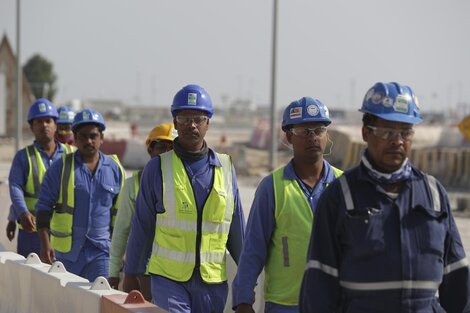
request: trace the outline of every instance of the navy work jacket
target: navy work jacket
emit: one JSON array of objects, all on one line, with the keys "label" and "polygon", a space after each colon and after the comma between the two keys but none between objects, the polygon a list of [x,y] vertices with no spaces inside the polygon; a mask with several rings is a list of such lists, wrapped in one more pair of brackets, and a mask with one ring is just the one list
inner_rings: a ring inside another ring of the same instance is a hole
[{"label": "navy work jacket", "polygon": [[[344,173],[347,184],[342,186],[341,180],[335,180],[320,198],[317,208],[309,250],[307,267],[303,280],[300,301],[301,312],[375,312],[393,313],[446,312],[470,312],[470,282],[469,269],[461,239],[451,212],[447,195],[442,185],[434,180],[434,187],[428,182],[430,178],[413,166],[411,177],[404,185],[396,198],[388,194],[369,177],[364,167],[360,165]],[[347,207],[347,200],[343,191],[345,187],[350,189],[352,207]],[[433,192],[437,199],[433,201]]]}]

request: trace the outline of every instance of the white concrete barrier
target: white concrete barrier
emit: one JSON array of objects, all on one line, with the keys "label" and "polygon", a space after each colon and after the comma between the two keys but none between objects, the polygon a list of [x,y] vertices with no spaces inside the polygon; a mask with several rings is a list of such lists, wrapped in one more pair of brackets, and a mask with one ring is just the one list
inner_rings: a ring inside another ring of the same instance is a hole
[{"label": "white concrete barrier", "polygon": [[42,263],[36,254],[31,253],[27,259],[13,252],[0,252],[0,312],[5,313],[63,313],[100,312],[101,302],[101,296],[114,294],[127,295],[126,293],[111,289],[105,277],[98,277],[92,284],[86,279],[66,271],[61,261],[51,265]]}]

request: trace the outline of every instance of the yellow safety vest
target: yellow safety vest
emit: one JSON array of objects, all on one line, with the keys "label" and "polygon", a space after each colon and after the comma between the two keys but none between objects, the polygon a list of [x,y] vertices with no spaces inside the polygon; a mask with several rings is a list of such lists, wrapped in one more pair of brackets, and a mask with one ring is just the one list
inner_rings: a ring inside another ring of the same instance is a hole
[{"label": "yellow safety vest", "polygon": [[133,173],[134,182],[135,198],[136,200],[140,185],[140,181],[142,172],[142,170],[140,170]]},{"label": "yellow safety vest", "polygon": [[162,195],[165,212],[157,215],[153,249],[148,268],[148,272],[166,277],[175,281],[184,282],[190,279],[196,265],[196,257],[199,253],[200,261],[200,273],[203,280],[209,283],[216,283],[226,281],[226,246],[234,209],[234,199],[232,181],[232,165],[230,157],[224,154],[216,154],[222,166],[214,168],[213,185],[203,208],[201,226],[200,251],[196,251],[196,243],[198,239],[198,213],[193,189],[182,162],[172,150],[161,155],[161,163],[163,190]]},{"label": "yellow safety vest", "polygon": [[[33,144],[26,147],[26,150],[29,168],[28,176],[27,181],[25,186],[24,197],[26,205],[29,211],[34,215],[35,209],[35,205],[38,200],[40,188],[46,169],[41,156],[38,149]],[[73,152],[71,145],[59,143],[67,153]]]},{"label": "yellow safety vest", "polygon": [[[24,198],[26,206],[31,214],[35,215],[35,206],[39,198],[40,186],[42,182],[46,169],[39,151],[34,144],[32,144],[28,146],[27,145],[26,150],[29,168],[28,176],[24,192]],[[75,147],[65,144],[59,143],[65,150],[67,154],[73,152]],[[18,225],[19,229],[23,229],[21,224],[19,222]]]},{"label": "yellow safety vest", "polygon": [[[307,259],[307,254],[313,219],[313,213],[311,207],[296,179],[288,180],[284,178],[284,166],[272,172],[273,180],[275,207],[275,228],[272,235],[267,257],[265,268],[265,280],[264,285],[265,301],[291,306],[299,305],[298,304],[301,283]],[[332,167],[336,178],[340,176],[343,172],[336,168]]]},{"label": "yellow safety vest", "polygon": [[[52,247],[56,250],[63,253],[71,252],[72,244],[73,214],[75,204],[74,189],[74,172],[75,166],[74,153],[63,155],[63,163],[61,180],[60,185],[60,192],[58,202],[54,209],[50,225],[50,239]],[[120,193],[111,208],[111,217],[110,226],[112,230],[117,212]],[[125,173],[119,160],[116,155],[109,155],[109,157],[116,162],[120,169],[122,174],[121,189],[125,178]]]}]

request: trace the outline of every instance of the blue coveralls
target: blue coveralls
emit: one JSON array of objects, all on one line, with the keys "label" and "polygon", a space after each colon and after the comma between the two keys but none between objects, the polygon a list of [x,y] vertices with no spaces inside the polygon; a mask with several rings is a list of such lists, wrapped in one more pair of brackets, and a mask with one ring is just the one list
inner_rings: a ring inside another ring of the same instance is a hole
[{"label": "blue coveralls", "polygon": [[[30,169],[26,149],[25,147],[17,152],[13,160],[9,175],[9,184],[10,196],[12,204],[10,210],[8,219],[11,221],[14,220],[18,221],[21,215],[28,212],[28,210],[24,198],[25,197],[24,193]],[[17,242],[17,252],[25,257],[32,252],[39,254],[40,248],[39,238],[37,232],[29,233],[19,228]],[[34,142],[33,144],[39,152],[46,170],[47,171],[55,160],[60,159],[62,155],[66,153],[66,151],[60,143],[56,141],[56,149],[50,158],[47,155],[43,150],[43,145]]]},{"label": "blue coveralls", "polygon": [[[346,312],[351,313],[380,312],[387,313],[470,312],[470,283],[469,268],[460,236],[453,218],[445,190],[437,181],[434,190],[424,174],[413,166],[410,180],[406,181],[396,199],[387,195],[383,189],[370,179],[364,167],[361,165],[343,174],[347,181],[353,206],[348,210],[341,186],[341,179],[332,183],[319,200],[310,243],[307,269],[304,276],[300,298],[301,312]],[[433,201],[433,189],[438,200]]]},{"label": "blue coveralls", "polygon": [[[149,161],[143,171],[141,179],[141,185],[136,202],[136,210],[132,225],[126,253],[126,262],[124,270],[126,274],[139,275],[145,273],[147,263],[151,253],[155,230],[157,214],[165,211],[162,200],[162,182],[160,160],[159,156]],[[186,312],[199,313],[212,312],[222,312],[225,306],[228,290],[227,282],[216,284],[208,284],[202,281],[200,274],[196,268],[189,282],[177,282],[158,275],[151,275],[152,301],[160,307],[171,312]],[[214,166],[221,166],[219,161],[213,151],[209,149],[208,157],[195,161],[183,161],[186,171],[191,182],[195,197],[198,211],[201,210],[212,187],[213,180]],[[234,214],[231,225],[227,244],[227,248],[237,264],[242,248],[245,223],[234,168],[232,181],[234,194]]]},{"label": "blue coveralls", "polygon": [[[248,220],[243,249],[238,266],[238,270],[232,286],[233,296],[233,308],[242,303],[251,304],[254,299],[254,290],[258,277],[266,263],[271,243],[271,236],[276,227],[275,216],[275,205],[273,181],[273,175],[268,175],[260,182],[255,195]],[[292,161],[287,164],[284,169],[284,177],[289,180],[296,180],[301,188],[313,212],[315,213],[318,200],[321,194],[325,189],[335,178],[333,170],[327,161],[324,159],[324,168],[321,179],[313,189],[304,184],[302,180],[295,173]],[[265,312],[299,312],[298,306],[288,306],[270,302],[265,304]],[[306,264],[306,259],[304,264],[292,264],[292,266],[300,266],[304,268]]]},{"label": "blue coveralls", "polygon": [[[98,165],[93,176],[81,157],[77,150],[74,154],[75,166],[74,172],[75,178],[75,207],[73,213],[72,244],[71,252],[65,253],[55,251],[56,259],[62,262],[68,271],[92,281],[99,276],[108,277],[109,263],[111,208],[116,200],[120,190],[121,182],[124,178],[117,163],[100,152]],[[57,202],[59,198],[63,162],[61,158],[52,165],[45,175],[36,209],[38,215],[45,211],[52,217],[53,207]]]}]

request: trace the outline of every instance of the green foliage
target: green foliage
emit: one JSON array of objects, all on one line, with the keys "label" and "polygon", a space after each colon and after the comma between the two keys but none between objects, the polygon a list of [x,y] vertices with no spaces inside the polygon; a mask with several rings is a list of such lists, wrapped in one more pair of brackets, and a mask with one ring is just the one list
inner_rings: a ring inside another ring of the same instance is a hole
[{"label": "green foliage", "polygon": [[57,77],[53,70],[53,65],[50,61],[43,57],[39,54],[35,54],[27,61],[23,68],[24,73],[29,83],[36,98],[46,98],[53,101],[57,91],[56,84]]}]

